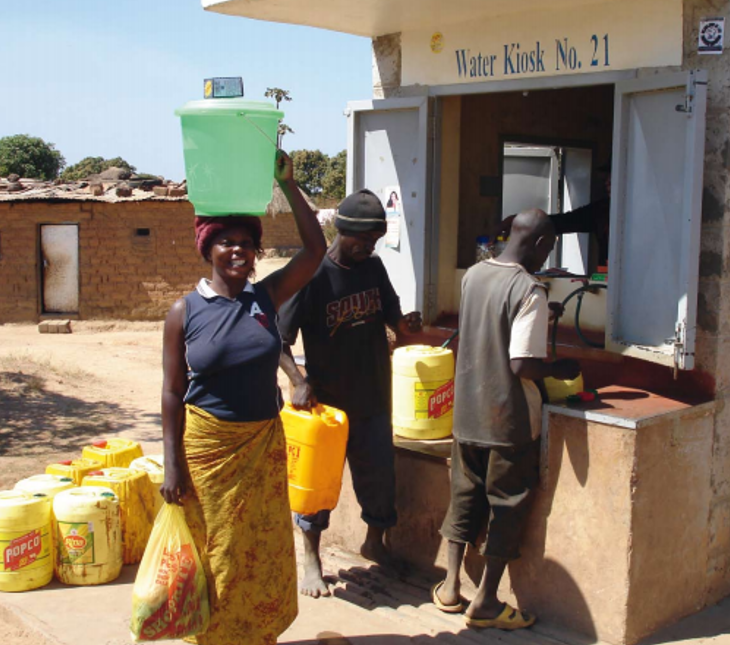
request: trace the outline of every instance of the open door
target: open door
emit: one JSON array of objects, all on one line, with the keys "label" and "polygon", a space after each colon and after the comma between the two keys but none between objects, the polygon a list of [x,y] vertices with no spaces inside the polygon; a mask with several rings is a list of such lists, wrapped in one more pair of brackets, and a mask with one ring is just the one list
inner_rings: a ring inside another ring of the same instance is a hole
[{"label": "open door", "polygon": [[[387,211],[389,232],[378,244],[377,253],[383,260],[404,312],[415,310],[423,311],[429,300],[426,296],[430,281],[427,266],[431,254],[437,254],[436,241],[431,230],[430,206],[431,202],[427,187],[431,150],[429,131],[429,100],[426,96],[410,99],[392,99],[352,102],[347,105],[348,127],[347,194],[365,187],[378,195]],[[397,206],[391,197],[396,194]]]},{"label": "open door", "polygon": [[699,70],[621,82],[616,84],[609,263],[608,310],[605,345],[609,350],[682,369],[693,369],[694,362],[705,129],[706,73]]}]

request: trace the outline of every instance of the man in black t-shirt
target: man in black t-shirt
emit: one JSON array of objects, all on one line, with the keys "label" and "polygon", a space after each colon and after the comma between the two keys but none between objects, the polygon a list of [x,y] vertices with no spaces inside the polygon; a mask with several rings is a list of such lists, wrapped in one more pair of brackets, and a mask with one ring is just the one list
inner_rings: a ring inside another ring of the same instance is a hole
[{"label": "man in black t-shirt", "polygon": [[[385,325],[405,335],[421,330],[421,313],[402,314],[399,301],[380,258],[372,255],[377,241],[386,232],[385,212],[379,199],[370,191],[362,190],[347,197],[339,206],[335,221],[338,233],[312,281],[279,310],[279,327],[284,343],[281,366],[295,385],[292,403],[297,408],[309,408],[319,402],[341,409],[347,414],[349,423],[347,455],[354,487],[368,531],[360,552],[367,558],[386,565],[393,563],[383,543],[384,531],[396,524],[394,459],[391,418],[391,365]],[[329,526],[329,510],[311,515],[295,515],[295,521],[303,531],[305,549],[304,578],[300,586],[301,593],[314,597],[330,595],[323,578],[319,549],[321,532]],[[300,329],[303,337],[307,376],[303,377],[294,362],[290,348],[295,342]]]}]

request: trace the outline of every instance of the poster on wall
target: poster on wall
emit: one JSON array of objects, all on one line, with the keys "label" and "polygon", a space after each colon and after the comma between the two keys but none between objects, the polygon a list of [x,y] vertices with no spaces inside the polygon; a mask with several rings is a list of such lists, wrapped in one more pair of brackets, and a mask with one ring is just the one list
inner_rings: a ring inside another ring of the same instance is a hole
[{"label": "poster on wall", "polygon": [[401,200],[401,191],[399,186],[390,186],[385,188],[384,193],[385,201],[386,221],[385,248],[398,249],[400,244],[400,216],[402,211]]},{"label": "poster on wall", "polygon": [[725,18],[708,18],[700,21],[698,41],[698,54],[706,54],[717,55],[722,54],[724,45],[724,34]]}]

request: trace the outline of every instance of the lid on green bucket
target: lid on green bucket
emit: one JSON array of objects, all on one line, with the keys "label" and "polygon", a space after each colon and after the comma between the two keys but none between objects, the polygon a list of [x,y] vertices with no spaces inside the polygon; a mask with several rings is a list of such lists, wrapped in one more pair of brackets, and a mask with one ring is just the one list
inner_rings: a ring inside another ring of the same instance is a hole
[{"label": "lid on green bucket", "polygon": [[268,102],[251,101],[240,98],[220,98],[213,100],[198,100],[190,101],[174,111],[177,116],[225,116],[256,115],[279,119],[283,118],[284,113]]}]

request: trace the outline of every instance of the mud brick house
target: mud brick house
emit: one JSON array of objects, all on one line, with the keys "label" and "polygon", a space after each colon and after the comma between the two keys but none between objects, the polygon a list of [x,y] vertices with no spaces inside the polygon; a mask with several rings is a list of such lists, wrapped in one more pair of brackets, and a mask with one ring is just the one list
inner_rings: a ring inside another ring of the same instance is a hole
[{"label": "mud brick house", "polygon": [[[107,186],[101,195],[92,195],[87,187],[41,185],[23,181],[24,190],[0,194],[0,322],[36,322],[42,318],[58,316],[81,319],[161,320],[173,302],[191,289],[200,277],[209,274],[208,266],[198,255],[194,245],[194,210],[186,196],[159,196],[150,191],[134,190],[126,197],[118,196],[113,186]],[[298,232],[282,194],[272,200],[271,213],[264,218],[264,247],[291,250],[299,245]]]}]

